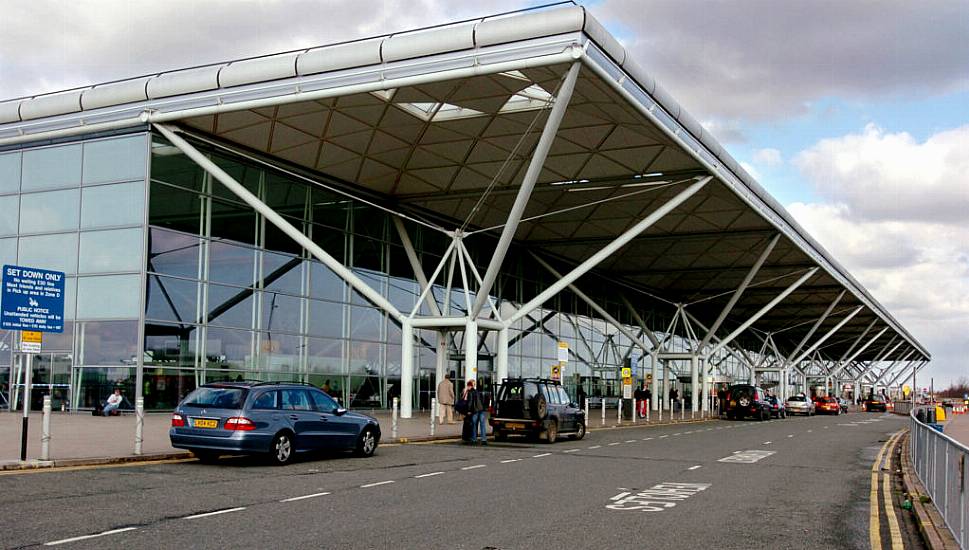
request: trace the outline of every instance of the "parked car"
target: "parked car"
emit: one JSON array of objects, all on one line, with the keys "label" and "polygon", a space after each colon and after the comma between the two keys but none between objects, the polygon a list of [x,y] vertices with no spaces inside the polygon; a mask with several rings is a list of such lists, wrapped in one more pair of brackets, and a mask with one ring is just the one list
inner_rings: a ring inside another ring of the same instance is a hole
[{"label": "parked car", "polygon": [[863,410],[870,412],[878,411],[881,412],[887,412],[887,404],[885,400],[879,396],[873,395],[866,398],[863,402]]},{"label": "parked car", "polygon": [[814,401],[816,410],[818,414],[826,414],[841,415],[841,407],[836,398],[830,396],[826,397],[818,396]]},{"label": "parked car", "polygon": [[317,450],[351,450],[360,456],[368,457],[374,454],[381,436],[379,423],[374,418],[342,408],[331,396],[309,384],[281,382],[220,382],[202,385],[183,399],[172,415],[169,436],[173,447],[190,450],[202,460],[214,460],[222,453],[263,455],[276,464],[287,464],[297,454]]},{"label": "parked car", "polygon": [[584,411],[572,400],[558,381],[535,378],[509,378],[503,380],[490,411],[490,421],[496,441],[506,440],[509,435],[523,435],[537,439],[544,434],[547,443],[554,443],[562,433],[571,434],[574,439],[582,439],[586,432],[586,420]]},{"label": "parked car", "polygon": [[841,412],[844,414],[848,413],[848,401],[844,398],[840,397],[836,397],[837,400],[841,409]]},{"label": "parked car", "polygon": [[785,403],[787,414],[799,414],[807,416],[813,416],[816,411],[814,402],[804,394],[798,394],[789,397]]},{"label": "parked car", "polygon": [[771,416],[771,406],[766,397],[765,389],[752,385],[740,384],[731,386],[727,391],[725,412],[729,419],[742,419],[749,416],[761,420],[768,420]]},{"label": "parked car", "polygon": [[770,395],[767,399],[771,406],[771,416],[775,418],[781,419],[787,417],[785,402],[775,395]]}]

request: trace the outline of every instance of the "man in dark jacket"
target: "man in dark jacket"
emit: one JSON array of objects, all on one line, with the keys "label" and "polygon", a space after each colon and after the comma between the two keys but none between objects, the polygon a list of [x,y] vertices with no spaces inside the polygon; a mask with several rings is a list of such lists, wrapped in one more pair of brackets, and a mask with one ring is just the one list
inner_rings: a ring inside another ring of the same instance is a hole
[{"label": "man in dark jacket", "polygon": [[475,387],[475,380],[469,380],[462,397],[467,403],[467,413],[465,418],[465,422],[470,424],[470,439],[469,443],[473,444],[476,440],[483,445],[487,445],[486,420],[486,413],[483,396]]}]

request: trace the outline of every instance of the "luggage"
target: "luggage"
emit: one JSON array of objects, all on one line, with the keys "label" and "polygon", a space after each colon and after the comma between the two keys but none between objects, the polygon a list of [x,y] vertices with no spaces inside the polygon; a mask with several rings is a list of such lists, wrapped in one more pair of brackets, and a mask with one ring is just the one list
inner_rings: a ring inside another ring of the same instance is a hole
[{"label": "luggage", "polygon": [[472,441],[472,426],[471,415],[465,415],[463,418],[462,431],[462,435],[461,437],[463,441],[468,442]]}]

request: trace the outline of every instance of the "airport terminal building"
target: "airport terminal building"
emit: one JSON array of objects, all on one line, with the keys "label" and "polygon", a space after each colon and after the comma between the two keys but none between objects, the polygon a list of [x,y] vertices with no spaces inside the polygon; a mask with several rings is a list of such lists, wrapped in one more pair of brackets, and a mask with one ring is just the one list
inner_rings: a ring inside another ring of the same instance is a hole
[{"label": "airport terminal building", "polygon": [[785,211],[621,46],[582,6],[557,6],[326,46],[156,74],[0,102],[0,263],[66,272],[65,332],[45,335],[41,354],[22,353],[17,332],[0,330],[0,393],[9,408],[22,398],[24,372],[34,385],[31,402],[50,392],[56,408],[92,409],[117,386],[150,409],[167,410],[201,383],[228,379],[301,380],[323,387],[353,408],[383,408],[399,396],[403,417],[428,407],[443,373],[491,385],[508,376],[560,376],[568,391],[609,398],[622,395],[622,367],[664,397],[674,384],[695,409],[708,407],[719,384],[753,381],[782,393],[896,391],[930,360],[930,353]]}]

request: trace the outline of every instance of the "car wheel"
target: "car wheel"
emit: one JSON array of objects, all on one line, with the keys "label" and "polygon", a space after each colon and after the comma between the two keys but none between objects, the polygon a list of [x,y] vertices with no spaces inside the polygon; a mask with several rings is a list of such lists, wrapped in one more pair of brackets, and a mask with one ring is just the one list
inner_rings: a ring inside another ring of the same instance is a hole
[{"label": "car wheel", "polygon": [[556,442],[558,433],[558,425],[556,420],[550,420],[546,426],[546,443],[552,444]]},{"label": "car wheel", "polygon": [[583,439],[586,432],[586,427],[584,422],[579,422],[577,428],[576,432],[572,436],[574,440],[579,440]]},{"label": "car wheel", "polygon": [[535,419],[542,419],[546,416],[548,408],[547,401],[543,395],[539,395],[534,398],[533,403],[533,408],[532,412]]},{"label": "car wheel", "polygon": [[355,455],[362,457],[369,457],[373,455],[377,447],[377,438],[372,429],[368,427],[363,430],[358,438],[355,450]]},{"label": "car wheel", "polygon": [[278,465],[284,465],[290,462],[294,453],[294,448],[292,436],[289,432],[281,432],[274,437],[270,447],[269,458],[272,463]]}]

